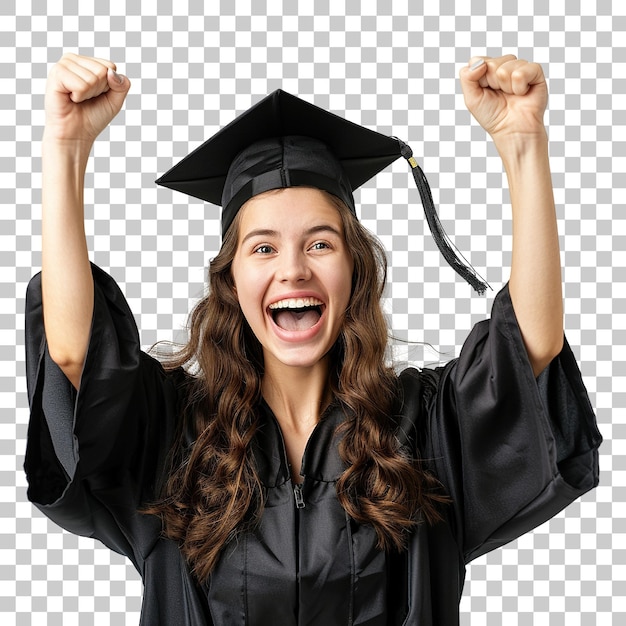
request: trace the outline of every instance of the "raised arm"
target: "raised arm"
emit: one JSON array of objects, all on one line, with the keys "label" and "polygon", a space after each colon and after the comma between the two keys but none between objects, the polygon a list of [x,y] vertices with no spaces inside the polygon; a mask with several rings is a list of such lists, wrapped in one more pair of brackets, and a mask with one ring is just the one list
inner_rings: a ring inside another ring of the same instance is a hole
[{"label": "raised arm", "polygon": [[467,107],[480,124],[491,136],[502,159],[509,183],[513,224],[513,247],[509,290],[527,352],[535,375],[539,374],[561,350],[563,343],[563,312],[560,259],[556,219],[548,152],[548,141],[543,119],[548,97],[547,86],[541,66],[509,55],[500,58],[476,57],[459,73]]},{"label": "raised arm", "polygon": [[90,151],[95,139],[120,110],[130,86],[128,79],[114,72],[116,66],[110,61],[67,54],[52,69],[47,81],[45,105],[46,123],[42,144],[42,288],[44,323],[50,356],[59,366],[74,386],[78,389],[88,343],[93,309],[93,284],[85,236],[83,192],[85,172]]}]

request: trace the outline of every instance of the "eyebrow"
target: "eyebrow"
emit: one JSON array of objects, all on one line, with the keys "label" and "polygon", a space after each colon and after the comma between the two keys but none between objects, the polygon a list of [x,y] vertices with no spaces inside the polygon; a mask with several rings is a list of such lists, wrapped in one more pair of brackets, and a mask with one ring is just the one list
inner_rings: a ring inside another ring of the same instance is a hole
[{"label": "eyebrow", "polygon": [[[329,224],[319,224],[308,229],[304,232],[304,236],[308,236],[322,232],[329,232],[339,237],[343,237],[342,232]],[[261,229],[255,229],[247,233],[241,241],[242,244],[254,237],[278,237],[281,235],[278,231],[270,229]]]}]

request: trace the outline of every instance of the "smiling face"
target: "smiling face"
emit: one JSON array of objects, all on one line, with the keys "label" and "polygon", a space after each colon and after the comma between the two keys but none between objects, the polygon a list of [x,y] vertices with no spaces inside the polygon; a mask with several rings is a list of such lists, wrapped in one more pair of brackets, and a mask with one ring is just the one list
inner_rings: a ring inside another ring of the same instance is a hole
[{"label": "smiling face", "polygon": [[240,210],[238,247],[232,265],[232,274],[240,306],[249,325],[262,346],[266,371],[277,365],[305,368],[326,366],[325,357],[337,339],[351,295],[353,261],[346,244],[341,216],[326,194],[314,188],[291,187],[261,194],[250,199]]}]

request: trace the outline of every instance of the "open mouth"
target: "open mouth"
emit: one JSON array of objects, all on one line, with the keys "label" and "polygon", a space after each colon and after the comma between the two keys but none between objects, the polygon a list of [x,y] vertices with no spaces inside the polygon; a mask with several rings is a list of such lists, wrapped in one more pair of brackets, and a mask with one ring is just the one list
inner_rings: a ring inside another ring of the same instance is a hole
[{"label": "open mouth", "polygon": [[314,298],[280,300],[270,305],[269,310],[271,316],[275,324],[282,329],[288,331],[304,331],[310,329],[318,323],[322,315],[324,304],[320,301]]}]

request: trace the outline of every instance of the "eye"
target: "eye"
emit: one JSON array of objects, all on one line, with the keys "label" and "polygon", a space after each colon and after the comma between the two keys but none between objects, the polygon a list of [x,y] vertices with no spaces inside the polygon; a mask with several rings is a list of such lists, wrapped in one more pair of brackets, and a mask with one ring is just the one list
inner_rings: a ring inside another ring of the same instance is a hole
[{"label": "eye", "polygon": [[313,250],[321,250],[330,249],[331,247],[327,242],[323,241],[318,241],[312,245],[310,249]]},{"label": "eye", "polygon": [[266,244],[262,244],[254,249],[254,252],[261,255],[266,255],[270,254],[274,252],[274,250],[271,245]]}]

